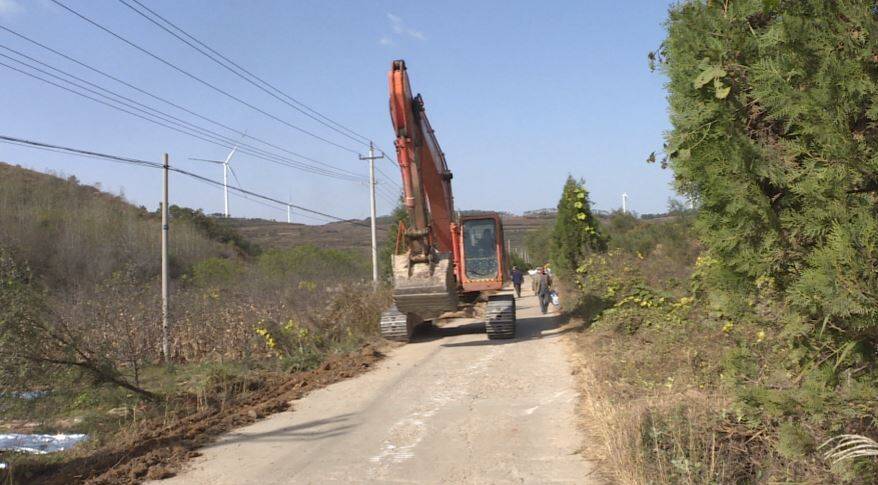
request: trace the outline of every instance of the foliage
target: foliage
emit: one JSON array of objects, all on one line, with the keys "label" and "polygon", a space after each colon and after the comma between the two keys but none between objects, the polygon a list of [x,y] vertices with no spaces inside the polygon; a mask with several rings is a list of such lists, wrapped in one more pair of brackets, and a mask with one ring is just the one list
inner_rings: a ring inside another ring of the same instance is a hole
[{"label": "foliage", "polygon": [[821,0],[708,2],[688,0],[670,8],[667,38],[655,59],[667,77],[673,129],[668,135],[665,161],[674,171],[677,189],[697,203],[696,232],[705,250],[695,265],[691,288],[700,309],[699,323],[720,332],[724,350],[719,356],[722,381],[718,390],[732,397],[729,409],[738,429],[759,452],[751,455],[747,480],[873,482],[878,475],[876,462],[862,459],[831,468],[817,456],[814,445],[840,433],[878,435],[873,411],[878,400],[875,348],[878,342],[878,214],[875,210],[878,173],[875,100],[878,89],[875,51],[878,46],[878,24],[874,2],[856,1],[825,2]]},{"label": "foliage", "polygon": [[386,239],[381,247],[378,255],[379,261],[380,277],[384,280],[390,280],[392,277],[392,257],[396,250],[399,227],[400,222],[407,224],[409,223],[408,215],[401,198],[390,217],[392,221],[388,229]]},{"label": "foliage", "polygon": [[619,249],[629,254],[636,255],[641,258],[649,257],[655,250],[665,254],[678,264],[684,266],[692,266],[699,251],[698,245],[693,242],[693,214],[686,212],[670,212],[662,217],[645,220],[639,219],[630,214],[619,211],[614,211],[602,221],[602,230],[607,236],[609,249]]},{"label": "foliage", "polygon": [[257,255],[261,249],[246,239],[234,229],[227,225],[223,224],[222,219],[218,219],[205,215],[201,209],[195,210],[188,208],[170,204],[169,211],[170,219],[180,222],[184,221],[190,225],[196,228],[209,239],[215,241],[225,244],[229,244],[236,248],[240,253],[251,256]]},{"label": "foliage", "polygon": [[220,286],[227,286],[234,283],[236,278],[241,276],[245,268],[241,262],[232,259],[218,258],[208,258],[193,265],[191,272],[193,281],[196,285],[201,287]]},{"label": "foliage", "polygon": [[287,284],[304,281],[315,281],[320,284],[343,278],[360,279],[367,277],[370,271],[368,261],[357,254],[335,249],[326,249],[311,245],[305,245],[282,249],[273,249],[266,251],[257,258],[256,264],[263,275],[280,283]]},{"label": "foliage", "polygon": [[874,53],[878,45],[878,22],[872,1],[825,2],[821,0],[770,2],[751,0],[736,2],[684,2],[671,10],[661,67],[668,75],[673,128],[667,143],[668,158],[679,189],[699,200],[700,209],[697,225],[701,239],[717,262],[715,266],[726,291],[753,293],[760,281],[774,289],[773,295],[833,340],[835,349],[855,340],[872,349],[878,342],[878,255],[878,214],[875,209],[878,180],[878,108],[873,101],[878,93],[878,75]]},{"label": "foliage", "polygon": [[8,250],[0,247],[0,355],[4,356],[0,361],[0,394],[17,390],[22,382],[41,382],[40,378],[45,370],[44,366],[32,360],[28,360],[25,349],[20,343],[34,337],[34,329],[43,316],[45,309],[44,296],[34,284],[30,270],[17,264]]},{"label": "foliage", "polygon": [[517,253],[513,251],[509,254],[510,261],[510,265],[514,266],[523,271],[531,270],[532,268],[531,264],[526,261]]},{"label": "foliage", "polygon": [[579,266],[585,255],[593,251],[600,251],[606,249],[606,242],[600,232],[599,224],[592,214],[588,194],[583,181],[577,181],[572,176],[568,176],[559,201],[555,225],[552,232],[550,244],[550,258],[552,265],[561,275],[572,273]]},{"label": "foliage", "polygon": [[[148,279],[160,275],[160,219],[144,209],[131,206],[120,196],[115,196],[81,184],[73,177],[63,179],[0,163],[0,245],[15,249],[18,259],[26,262],[36,276],[50,288],[60,291],[74,291],[78,288],[90,288],[120,271],[131,271],[140,279]],[[170,229],[173,239],[170,249],[172,274],[179,275],[197,261],[207,257],[234,256],[228,246],[209,239],[187,220],[172,221]]]},{"label": "foliage", "polygon": [[552,226],[540,227],[531,230],[526,233],[524,243],[530,258],[534,265],[540,266],[549,262],[550,258],[550,250],[552,234]]}]

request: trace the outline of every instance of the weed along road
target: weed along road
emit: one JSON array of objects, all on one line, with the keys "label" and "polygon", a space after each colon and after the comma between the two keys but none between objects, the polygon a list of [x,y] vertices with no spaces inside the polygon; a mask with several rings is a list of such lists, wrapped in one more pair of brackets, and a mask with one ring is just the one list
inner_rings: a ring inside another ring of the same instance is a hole
[{"label": "weed along road", "polygon": [[394,483],[599,483],[592,465],[577,452],[583,445],[574,414],[577,395],[556,317],[540,315],[536,297],[527,296],[519,300],[519,334],[515,340],[487,340],[482,323],[463,318],[416,334],[414,342],[395,349],[372,372],[317,390],[293,404],[292,409],[230,433],[208,447],[178,475],[160,484]]}]

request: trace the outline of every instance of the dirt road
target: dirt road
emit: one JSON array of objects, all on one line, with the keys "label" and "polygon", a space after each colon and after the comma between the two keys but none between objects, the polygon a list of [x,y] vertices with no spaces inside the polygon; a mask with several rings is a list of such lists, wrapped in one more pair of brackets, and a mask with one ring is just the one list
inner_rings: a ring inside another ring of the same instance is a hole
[{"label": "dirt road", "polygon": [[161,484],[399,483],[599,483],[592,473],[595,467],[578,453],[582,439],[575,424],[574,406],[577,396],[555,317],[541,317],[535,296],[527,296],[518,301],[519,337],[510,341],[488,341],[482,323],[462,319],[418,334],[414,342],[396,349],[373,371],[314,392],[294,404],[292,411],[281,413],[227,435],[208,448],[179,475]]}]

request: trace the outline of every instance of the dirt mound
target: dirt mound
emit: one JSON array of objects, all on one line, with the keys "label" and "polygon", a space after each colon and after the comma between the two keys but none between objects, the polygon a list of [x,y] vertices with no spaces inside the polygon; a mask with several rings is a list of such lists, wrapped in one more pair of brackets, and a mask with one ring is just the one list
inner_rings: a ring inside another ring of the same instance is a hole
[{"label": "dirt mound", "polygon": [[[186,460],[200,454],[195,450],[216,439],[220,434],[289,408],[292,401],[300,398],[311,391],[369,370],[384,354],[369,345],[360,352],[337,357],[326,362],[316,370],[291,374],[261,374],[245,385],[250,390],[231,402],[221,406],[218,401],[207,410],[185,416],[169,423],[156,419],[141,426],[142,430],[123,442],[104,447],[87,456],[37,470],[23,470],[19,477],[30,483],[55,484],[85,483],[94,484],[124,484],[139,483],[145,480],[171,477]],[[182,400],[195,401],[187,396]]]}]

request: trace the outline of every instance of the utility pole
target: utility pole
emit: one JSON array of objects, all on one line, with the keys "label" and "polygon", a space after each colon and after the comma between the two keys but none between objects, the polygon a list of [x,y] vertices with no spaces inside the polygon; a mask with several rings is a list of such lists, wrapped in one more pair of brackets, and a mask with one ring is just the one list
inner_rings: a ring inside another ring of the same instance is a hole
[{"label": "utility pole", "polygon": [[169,170],[169,155],[165,153],[163,159],[163,199],[161,207],[162,213],[162,236],[161,240],[162,252],[161,264],[162,286],[162,348],[165,364],[170,364],[169,321],[169,258],[168,251],[169,235],[168,204]]},{"label": "utility pole", "polygon": [[623,193],[622,196],[622,212],[627,214],[628,212],[628,203],[629,197],[627,193]]},{"label": "utility pole", "polygon": [[383,153],[379,156],[375,156],[373,143],[370,140],[369,153],[369,157],[359,156],[360,160],[369,160],[370,164],[370,191],[371,213],[371,231],[372,253],[372,263],[373,283],[377,285],[378,279],[377,252],[376,212],[376,206],[375,189],[376,185],[375,176],[375,159],[385,158]]}]

